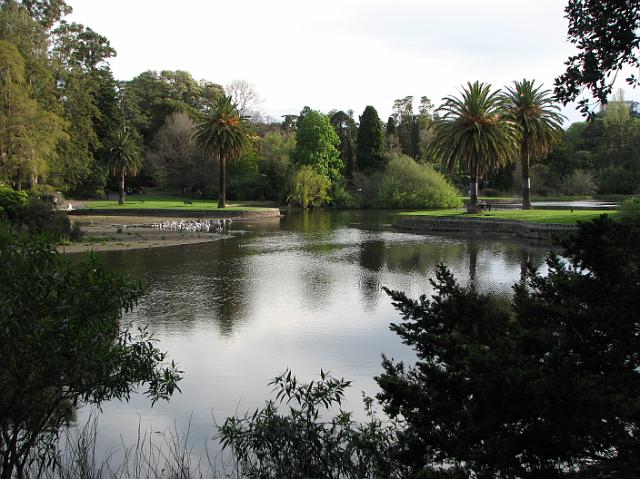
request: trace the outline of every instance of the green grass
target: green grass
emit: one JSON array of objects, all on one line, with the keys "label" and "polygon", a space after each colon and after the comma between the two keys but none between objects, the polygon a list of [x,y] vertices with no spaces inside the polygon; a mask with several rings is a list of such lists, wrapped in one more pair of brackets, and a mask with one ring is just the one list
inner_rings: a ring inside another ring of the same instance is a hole
[{"label": "green grass", "polygon": [[431,210],[406,212],[400,213],[401,215],[416,216],[449,217],[454,217],[458,216],[467,218],[478,217],[489,219],[504,219],[542,223],[567,224],[574,224],[578,221],[589,221],[596,218],[602,214],[609,214],[614,215],[618,212],[609,210],[574,210],[573,212],[569,210],[549,210],[545,209],[523,210],[500,210],[470,215],[465,214],[465,210],[461,209],[446,209],[444,210]]},{"label": "green grass", "polygon": [[[162,195],[145,195],[141,198],[135,194],[125,199],[125,205],[118,205],[118,200],[92,200],[82,201],[82,204],[89,209],[156,209],[179,210],[218,210],[217,204],[217,200],[193,199],[191,204],[185,204],[186,198],[178,196]],[[259,211],[266,208],[257,206],[250,206],[241,202],[229,202],[224,210],[227,211]]]},{"label": "green grass", "polygon": [[[566,195],[562,196],[542,196],[532,195],[531,200],[534,201],[553,201],[555,202],[589,200],[594,199],[594,197],[586,195],[576,195],[570,196]],[[522,201],[522,198],[518,196],[505,196],[491,197],[480,195],[478,199],[490,203],[493,201],[511,201],[515,203]],[[471,198],[468,196],[462,196],[462,201],[467,201]]]}]

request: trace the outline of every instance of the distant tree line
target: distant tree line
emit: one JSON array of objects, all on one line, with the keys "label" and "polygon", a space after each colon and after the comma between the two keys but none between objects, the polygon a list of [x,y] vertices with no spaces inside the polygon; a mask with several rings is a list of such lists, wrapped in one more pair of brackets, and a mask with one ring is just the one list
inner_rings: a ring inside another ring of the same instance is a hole
[{"label": "distant tree line", "polygon": [[[88,27],[65,20],[71,9],[63,0],[0,0],[0,181],[18,190],[27,188],[36,195],[55,189],[72,196],[101,197],[106,189],[119,189],[121,203],[130,187],[150,187],[195,196],[227,196],[236,200],[267,200],[301,206],[368,207],[456,207],[460,202],[426,200],[426,195],[407,190],[400,179],[409,175],[424,179],[415,189],[441,188],[444,194],[431,197],[451,198],[455,188],[475,206],[479,194],[495,195],[521,193],[525,209],[531,205],[531,195],[582,195],[638,192],[638,121],[633,110],[619,97],[587,124],[577,123],[564,132],[553,94],[529,79],[516,82],[502,91],[485,84],[469,83],[458,97],[446,97],[439,108],[426,96],[395,99],[391,115],[384,123],[373,106],[367,106],[359,117],[351,110],[332,110],[325,114],[306,107],[298,114],[288,114],[277,121],[260,114],[261,99],[251,83],[238,79],[225,86],[206,80],[196,80],[186,71],[145,71],[129,81],[115,80],[108,63],[116,54],[108,39]],[[202,149],[194,137],[199,125],[214,114],[223,96],[230,97],[236,115],[247,128],[246,142],[223,162],[220,150]],[[586,2],[571,2],[566,14],[575,24],[569,34],[579,38],[581,32],[596,44],[602,28],[623,29],[626,24],[593,25],[593,33],[577,21],[579,15],[608,16],[612,12],[591,12]],[[574,98],[582,77],[571,68],[557,80],[555,95],[564,102]],[[600,81],[597,98],[608,99],[611,88]],[[606,46],[598,43],[604,66],[617,67],[606,60]],[[387,170],[392,158],[405,158]],[[635,54],[632,49],[628,61],[634,64]],[[638,21],[630,12],[627,21]],[[582,61],[579,55],[570,61]]]}]

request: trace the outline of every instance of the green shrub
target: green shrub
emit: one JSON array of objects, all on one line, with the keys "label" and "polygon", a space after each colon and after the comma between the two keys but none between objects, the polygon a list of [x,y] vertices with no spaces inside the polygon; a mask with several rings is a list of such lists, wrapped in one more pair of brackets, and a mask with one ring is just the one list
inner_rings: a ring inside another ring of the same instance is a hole
[{"label": "green shrub", "polygon": [[328,178],[317,173],[311,166],[306,165],[300,167],[296,172],[293,179],[293,184],[291,189],[292,193],[289,197],[289,201],[294,204],[306,209],[309,206],[317,207],[331,200],[328,192],[330,186],[330,182]]},{"label": "green shrub", "polygon": [[377,207],[379,191],[378,186],[382,173],[376,173],[369,176],[359,172],[354,172],[352,180],[353,189],[360,198],[361,207],[366,208],[372,208]]},{"label": "green shrub", "polygon": [[620,220],[632,224],[636,225],[640,225],[640,197],[634,197],[628,199],[624,201],[620,207],[617,217]]},{"label": "green shrub", "polygon": [[363,207],[363,202],[361,196],[358,194],[347,190],[343,188],[340,188],[333,192],[332,197],[332,207],[339,209],[358,209]]},{"label": "green shrub", "polygon": [[30,195],[39,197],[44,196],[49,196],[53,195],[62,196],[62,195],[57,188],[51,185],[41,184],[36,184],[31,187],[29,191]]},{"label": "green shrub", "polygon": [[35,234],[45,233],[56,239],[69,238],[71,231],[71,227],[70,222],[66,213],[53,210],[52,205],[48,202],[37,198],[31,197],[23,211],[23,216],[21,222],[28,229],[30,233]]},{"label": "green shrub", "polygon": [[437,172],[429,165],[419,164],[406,155],[392,155],[387,167],[381,178],[379,185],[378,206],[386,208],[447,208],[460,207],[462,202],[455,188],[446,180],[444,176]]},{"label": "green shrub", "polygon": [[560,188],[562,193],[566,195],[593,195],[598,190],[597,184],[593,175],[591,172],[577,170],[563,178]]},{"label": "green shrub", "polygon": [[5,219],[10,223],[16,225],[21,225],[25,228],[32,234],[37,234],[44,233],[49,235],[54,239],[60,239],[69,237],[71,233],[71,226],[68,218],[65,213],[56,211],[52,208],[52,204],[37,197],[29,197],[26,192],[17,192],[5,185],[0,184],[0,219]]},{"label": "green shrub", "polygon": [[231,451],[241,477],[252,478],[287,478],[291,479],[328,478],[360,479],[365,478],[394,478],[407,477],[404,468],[398,464],[394,457],[395,438],[398,431],[396,423],[378,418],[372,406],[373,399],[364,398],[367,421],[360,423],[354,421],[351,413],[341,409],[345,389],[350,386],[350,381],[335,378],[321,370],[320,379],[305,383],[301,382],[288,370],[270,382],[274,389],[276,399],[268,401],[264,407],[239,417],[230,417],[218,428],[219,438],[224,448]]},{"label": "green shrub", "polygon": [[9,222],[13,223],[21,221],[24,213],[24,210],[28,203],[28,195],[24,192],[19,192],[15,191],[10,187],[0,183],[0,218],[5,217]]}]

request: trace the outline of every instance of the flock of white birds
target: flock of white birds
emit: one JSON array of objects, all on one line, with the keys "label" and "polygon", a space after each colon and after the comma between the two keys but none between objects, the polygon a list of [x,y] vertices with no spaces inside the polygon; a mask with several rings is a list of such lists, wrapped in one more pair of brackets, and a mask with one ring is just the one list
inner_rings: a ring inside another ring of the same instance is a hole
[{"label": "flock of white birds", "polygon": [[223,219],[201,220],[179,220],[165,221],[158,223],[152,223],[152,228],[157,229],[184,232],[198,232],[221,233],[231,224],[232,220],[228,217]]}]

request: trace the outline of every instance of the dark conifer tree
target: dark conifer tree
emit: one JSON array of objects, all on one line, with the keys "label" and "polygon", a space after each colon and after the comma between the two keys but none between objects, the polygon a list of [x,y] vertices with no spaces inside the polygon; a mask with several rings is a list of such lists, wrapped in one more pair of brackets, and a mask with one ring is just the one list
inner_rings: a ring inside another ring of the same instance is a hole
[{"label": "dark conifer tree", "polygon": [[359,167],[362,172],[369,173],[382,170],[386,162],[384,152],[384,135],[383,126],[380,120],[377,112],[373,106],[367,106],[360,118],[360,124],[358,129],[357,144],[357,160]]}]

